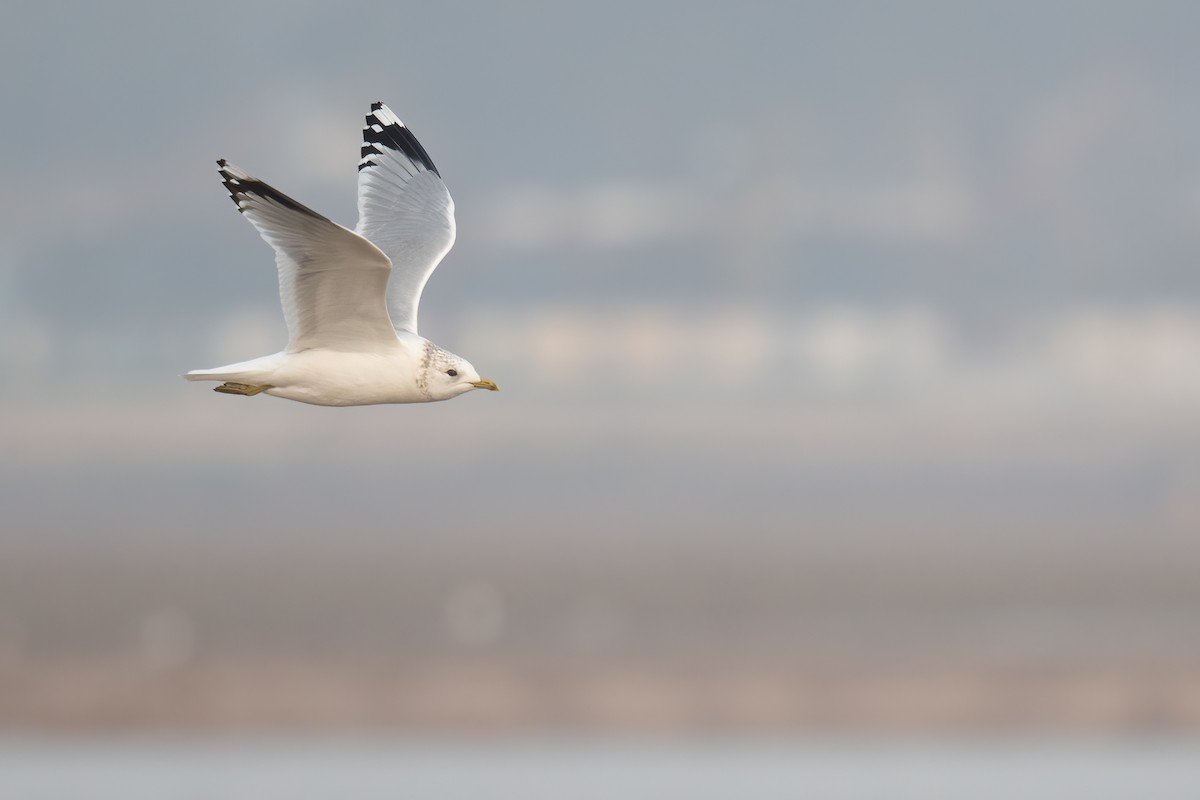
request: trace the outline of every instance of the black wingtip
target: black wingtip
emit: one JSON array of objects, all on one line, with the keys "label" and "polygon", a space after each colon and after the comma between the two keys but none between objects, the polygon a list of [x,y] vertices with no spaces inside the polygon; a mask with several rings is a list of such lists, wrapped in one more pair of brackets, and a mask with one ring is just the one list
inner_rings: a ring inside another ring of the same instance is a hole
[{"label": "black wingtip", "polygon": [[228,164],[225,158],[216,160],[219,167],[219,173],[222,179],[222,183],[240,213],[244,213],[245,210],[242,205],[241,196],[244,192],[244,188],[235,176],[228,172]]},{"label": "black wingtip", "polygon": [[264,182],[247,174],[235,167],[231,167],[225,159],[218,159],[223,184],[240,212],[245,213],[249,198],[255,197],[281,205],[293,211],[305,214],[321,220],[328,220],[324,216],[303,205]]},{"label": "black wingtip", "polygon": [[[428,154],[410,130],[389,109],[386,115],[381,116],[379,112],[384,110],[383,103],[372,103],[372,113],[366,117],[366,125],[363,130],[364,152],[363,158],[367,156],[366,147],[376,145],[401,152],[413,162],[441,177],[439,171]],[[375,166],[374,162],[365,161],[360,164],[359,169],[369,166]]]}]

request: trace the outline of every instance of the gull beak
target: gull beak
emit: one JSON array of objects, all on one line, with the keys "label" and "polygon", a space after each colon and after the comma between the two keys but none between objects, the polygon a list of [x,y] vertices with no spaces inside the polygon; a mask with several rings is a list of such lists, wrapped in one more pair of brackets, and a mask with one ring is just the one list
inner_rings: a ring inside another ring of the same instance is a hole
[{"label": "gull beak", "polygon": [[478,381],[471,382],[471,385],[477,388],[486,389],[493,391],[499,391],[498,385],[493,381],[485,379],[482,379]]}]

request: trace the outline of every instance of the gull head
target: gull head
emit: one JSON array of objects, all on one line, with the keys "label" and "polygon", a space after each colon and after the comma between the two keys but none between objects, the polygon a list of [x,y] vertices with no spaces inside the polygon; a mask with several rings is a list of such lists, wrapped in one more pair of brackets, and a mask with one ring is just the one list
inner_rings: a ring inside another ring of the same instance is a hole
[{"label": "gull head", "polygon": [[475,368],[466,360],[430,343],[427,347],[425,362],[419,380],[431,400],[443,400],[452,398],[475,389],[487,389],[493,391],[499,391],[495,382],[481,378]]}]

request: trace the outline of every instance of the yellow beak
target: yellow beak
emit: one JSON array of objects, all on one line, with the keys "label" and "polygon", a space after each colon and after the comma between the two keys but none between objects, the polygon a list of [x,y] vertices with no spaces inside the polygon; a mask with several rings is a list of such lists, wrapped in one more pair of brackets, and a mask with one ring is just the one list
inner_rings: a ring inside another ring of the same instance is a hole
[{"label": "yellow beak", "polygon": [[471,385],[477,388],[486,389],[493,391],[499,391],[498,385],[493,381],[485,379],[478,380],[480,381],[471,382]]}]

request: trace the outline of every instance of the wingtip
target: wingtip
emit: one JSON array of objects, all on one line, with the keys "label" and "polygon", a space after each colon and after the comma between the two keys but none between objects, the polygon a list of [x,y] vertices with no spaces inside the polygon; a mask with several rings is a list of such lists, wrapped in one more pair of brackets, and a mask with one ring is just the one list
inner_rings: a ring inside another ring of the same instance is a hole
[{"label": "wingtip", "polygon": [[402,120],[385,104],[381,102],[372,103],[371,113],[367,116],[367,122],[368,126],[375,124],[385,127],[391,125],[395,125],[402,128],[406,127]]},{"label": "wingtip", "polygon": [[220,159],[217,161],[219,168],[218,172],[227,184],[257,180],[243,170],[232,164],[225,159]]},{"label": "wingtip", "polygon": [[398,151],[414,163],[440,176],[438,171],[432,160],[416,138],[399,117],[382,102],[378,101],[372,104],[372,112],[366,116],[363,131],[364,146],[359,166],[360,173],[365,168],[377,165],[377,161],[371,156],[380,155],[379,147]]}]

